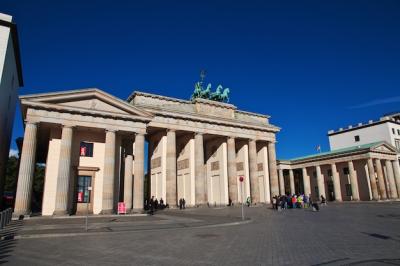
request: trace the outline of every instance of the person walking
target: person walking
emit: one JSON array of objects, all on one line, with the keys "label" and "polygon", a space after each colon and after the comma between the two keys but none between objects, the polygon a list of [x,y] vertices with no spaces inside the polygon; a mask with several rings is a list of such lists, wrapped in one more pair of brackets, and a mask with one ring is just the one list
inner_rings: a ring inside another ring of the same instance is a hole
[{"label": "person walking", "polygon": [[251,198],[249,197],[247,197],[246,203],[249,208],[251,204]]},{"label": "person walking", "polygon": [[272,201],[272,205],[273,209],[277,209],[277,195],[275,195],[274,197],[273,195]]},{"label": "person walking", "polygon": [[327,205],[326,200],[326,199],[322,194],[321,196],[321,205]]},{"label": "person walking", "polygon": [[184,198],[182,198],[182,202],[183,208],[184,210],[186,208],[186,204],[185,206],[186,202]]},{"label": "person walking", "polygon": [[154,196],[152,196],[149,202],[150,211],[150,215],[153,215],[154,213]]},{"label": "person walking", "polygon": [[180,210],[182,210],[183,202],[182,203],[182,198],[180,198],[179,201],[179,206]]}]

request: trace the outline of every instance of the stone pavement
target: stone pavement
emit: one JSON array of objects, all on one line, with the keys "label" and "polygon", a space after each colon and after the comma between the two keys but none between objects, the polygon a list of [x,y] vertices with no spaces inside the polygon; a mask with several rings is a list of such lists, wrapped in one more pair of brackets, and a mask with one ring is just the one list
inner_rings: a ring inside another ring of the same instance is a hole
[{"label": "stone pavement", "polygon": [[108,217],[92,218],[89,233],[84,233],[81,218],[57,219],[33,219],[19,224],[15,222],[14,229],[19,239],[1,240],[0,245],[0,261],[12,265],[195,265],[400,265],[400,202],[370,203],[351,203],[331,204],[322,207],[320,212],[313,212],[309,210],[288,210],[277,212],[266,207],[245,208],[246,214],[252,221],[240,224],[240,208],[170,210],[151,217]]}]

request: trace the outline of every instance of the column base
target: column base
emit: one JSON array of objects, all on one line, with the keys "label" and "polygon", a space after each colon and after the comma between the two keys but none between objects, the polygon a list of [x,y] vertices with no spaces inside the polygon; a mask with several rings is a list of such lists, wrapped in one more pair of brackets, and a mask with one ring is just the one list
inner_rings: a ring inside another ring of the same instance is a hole
[{"label": "column base", "polygon": [[64,210],[57,210],[53,212],[53,216],[67,216],[69,215],[68,211]]},{"label": "column base", "polygon": [[114,210],[112,209],[108,209],[110,210],[102,210],[99,214],[107,215],[114,214],[115,214]]},{"label": "column base", "polygon": [[30,218],[30,214],[14,213],[12,213],[12,218],[14,219],[21,220],[28,219]]}]

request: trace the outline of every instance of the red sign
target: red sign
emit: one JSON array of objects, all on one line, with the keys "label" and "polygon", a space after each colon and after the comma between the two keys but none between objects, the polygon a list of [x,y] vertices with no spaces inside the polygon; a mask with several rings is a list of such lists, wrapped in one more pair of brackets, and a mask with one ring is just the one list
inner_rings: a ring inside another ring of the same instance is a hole
[{"label": "red sign", "polygon": [[119,202],[118,205],[118,214],[126,214],[126,206],[124,202]]},{"label": "red sign", "polygon": [[86,147],[80,147],[80,156],[86,156]]},{"label": "red sign", "polygon": [[239,179],[240,182],[243,182],[244,181],[244,177],[242,176],[240,176]]},{"label": "red sign", "polygon": [[83,192],[78,192],[78,203],[84,202],[83,201]]}]

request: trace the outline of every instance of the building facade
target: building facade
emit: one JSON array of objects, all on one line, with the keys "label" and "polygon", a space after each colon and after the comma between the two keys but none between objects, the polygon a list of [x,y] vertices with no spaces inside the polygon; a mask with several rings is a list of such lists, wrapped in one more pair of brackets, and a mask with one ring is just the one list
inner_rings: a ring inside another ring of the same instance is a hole
[{"label": "building facade", "polygon": [[400,194],[400,171],[399,162],[397,159],[397,150],[391,145],[385,142],[377,142],[368,144],[350,147],[298,158],[290,160],[279,160],[278,165],[280,188],[280,194],[292,194],[303,193],[312,196],[313,200],[319,200],[322,194],[327,200],[336,201],[362,201],[375,200],[398,199]]},{"label": "building facade", "polygon": [[337,131],[331,130],[328,133],[330,148],[332,150],[340,149],[358,145],[362,145],[376,142],[380,141],[384,141],[390,144],[396,148],[400,155],[400,113],[395,113],[383,116],[377,121],[370,120],[368,123],[364,124],[360,123],[355,126],[350,125],[346,128],[341,128]]},{"label": "building facade", "polygon": [[[153,196],[172,207],[176,207],[180,198],[185,198],[187,206],[199,206],[207,204],[215,206],[241,202],[250,196],[253,203],[269,203],[271,196],[279,192],[275,147],[276,137],[279,128],[270,124],[268,116],[238,110],[235,105],[202,99],[189,101],[135,91],[125,102],[96,88],[71,91],[20,96],[21,108],[25,125],[25,129],[14,213],[18,215],[30,214],[34,165],[38,162],[46,163],[46,168],[42,208],[42,215],[62,215],[82,212],[88,203],[90,213],[99,214],[115,212],[118,202],[124,202],[128,210],[142,210],[144,205],[144,195]],[[147,162],[148,180],[145,180],[145,160]],[[239,182],[239,176],[244,176],[244,183]]]},{"label": "building facade", "polygon": [[5,178],[6,166],[9,154],[11,137],[19,87],[23,86],[23,82],[17,32],[16,25],[12,21],[12,17],[8,15],[0,13],[0,130],[0,209],[2,209],[3,203],[3,191]]}]

